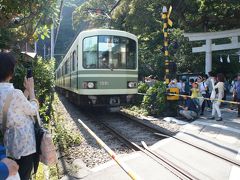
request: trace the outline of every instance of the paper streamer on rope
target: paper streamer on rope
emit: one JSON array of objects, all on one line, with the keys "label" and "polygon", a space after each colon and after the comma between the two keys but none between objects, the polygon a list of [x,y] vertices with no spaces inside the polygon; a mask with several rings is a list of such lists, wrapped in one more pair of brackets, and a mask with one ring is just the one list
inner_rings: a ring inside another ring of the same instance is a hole
[{"label": "paper streamer on rope", "polygon": [[230,63],[230,58],[228,54],[227,58],[227,62]]},{"label": "paper streamer on rope", "polygon": [[223,60],[221,55],[220,58],[220,62],[223,63]]},{"label": "paper streamer on rope", "polygon": [[[230,101],[224,100],[214,99],[210,98],[198,97],[198,99],[201,99],[214,101],[223,102],[233,104],[240,104],[240,102]],[[176,94],[170,93],[165,93],[168,95],[173,96],[177,96],[191,98],[191,96],[187,95]]]}]

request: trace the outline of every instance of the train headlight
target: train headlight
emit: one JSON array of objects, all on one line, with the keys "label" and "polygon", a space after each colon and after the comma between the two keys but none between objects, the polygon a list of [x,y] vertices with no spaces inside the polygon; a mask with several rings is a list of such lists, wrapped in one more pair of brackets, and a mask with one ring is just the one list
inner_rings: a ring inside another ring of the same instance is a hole
[{"label": "train headlight", "polygon": [[136,88],[137,86],[137,82],[131,81],[127,83],[128,88]]},{"label": "train headlight", "polygon": [[87,85],[89,89],[93,89],[94,87],[94,82],[88,82]]},{"label": "train headlight", "polygon": [[90,81],[86,82],[83,82],[82,87],[85,89],[95,89],[96,87],[96,82]]}]

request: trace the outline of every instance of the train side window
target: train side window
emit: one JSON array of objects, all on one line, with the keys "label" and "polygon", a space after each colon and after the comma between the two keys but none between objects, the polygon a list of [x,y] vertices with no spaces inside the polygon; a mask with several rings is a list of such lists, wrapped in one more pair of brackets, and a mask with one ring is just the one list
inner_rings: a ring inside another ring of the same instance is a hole
[{"label": "train side window", "polygon": [[67,70],[67,62],[66,60],[64,67],[65,67],[64,74],[66,75],[68,73]]},{"label": "train side window", "polygon": [[72,53],[70,53],[69,62],[70,67],[69,70],[71,73],[72,69]]},{"label": "train side window", "polygon": [[129,69],[135,69],[136,67],[136,61],[137,57],[135,56],[137,56],[136,51],[136,43],[135,41],[130,39],[126,45],[127,45],[126,48],[126,57],[127,59],[126,64],[126,68]]},{"label": "train side window", "polygon": [[74,51],[72,55],[72,70],[75,71],[75,68],[76,64],[75,66],[76,62],[76,51]]},{"label": "train side window", "polygon": [[83,40],[83,67],[87,69],[95,69],[97,68],[97,64],[98,56],[97,58],[98,51],[98,47],[97,43],[98,39],[97,36],[92,36],[94,37],[88,37]]},{"label": "train side window", "polygon": [[71,73],[70,72],[70,56],[67,60],[67,74]]}]

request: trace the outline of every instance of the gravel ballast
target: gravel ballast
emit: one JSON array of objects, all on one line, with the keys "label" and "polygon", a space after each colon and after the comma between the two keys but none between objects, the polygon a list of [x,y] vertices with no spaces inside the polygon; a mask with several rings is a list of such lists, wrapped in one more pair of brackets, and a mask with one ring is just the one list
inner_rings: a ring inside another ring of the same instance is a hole
[{"label": "gravel ballast", "polygon": [[[87,169],[91,169],[108,161],[112,159],[111,158],[104,149],[99,146],[94,138],[82,127],[78,121],[78,119],[82,120],[90,129],[112,149],[117,155],[122,154],[128,154],[133,151],[130,149],[113,135],[101,124],[102,123],[97,122],[101,120],[110,122],[113,127],[125,126],[120,129],[123,133],[129,132],[130,136],[137,138],[130,134],[139,134],[139,141],[143,139],[147,143],[149,139],[150,145],[151,145],[159,139],[143,133],[140,133],[141,129],[134,131],[134,124],[130,123],[126,123],[126,118],[134,118],[139,121],[153,127],[161,129],[169,134],[173,135],[177,133],[181,127],[181,125],[174,123],[165,121],[161,119],[152,118],[135,115],[131,112],[125,109],[124,109],[118,114],[110,114],[103,111],[95,112],[91,112],[91,110],[82,110],[77,106],[71,103],[64,97],[60,95],[56,96],[54,104],[55,114],[63,119],[64,119],[63,127],[69,131],[77,133],[81,136],[81,141],[80,145],[75,146],[68,148],[67,152],[61,152],[59,160],[64,167],[63,168],[62,174],[71,174],[72,170],[72,164],[74,160],[81,159]],[[125,118],[124,123],[120,122]],[[121,116],[124,115],[125,117]]]},{"label": "gravel ballast", "polygon": [[93,120],[86,116],[84,112],[83,112],[76,106],[71,103],[65,98],[59,94],[59,97],[56,97],[54,105],[55,113],[59,116],[64,119],[64,124],[61,125],[70,132],[79,133],[82,138],[80,146],[70,147],[66,153],[60,153],[62,154],[60,158],[64,159],[64,161],[70,164],[76,159],[81,159],[86,165],[86,167],[91,168],[104,163],[110,160],[111,158],[104,149],[99,146],[94,138],[79,124],[77,120],[80,119],[93,131],[114,151],[118,154],[122,154],[129,153],[128,148],[102,127],[98,123],[94,123]]}]

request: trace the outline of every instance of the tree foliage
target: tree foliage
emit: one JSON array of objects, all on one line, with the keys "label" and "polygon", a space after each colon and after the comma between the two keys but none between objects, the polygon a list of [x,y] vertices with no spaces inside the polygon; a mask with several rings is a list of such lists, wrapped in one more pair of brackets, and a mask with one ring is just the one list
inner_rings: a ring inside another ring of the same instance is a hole
[{"label": "tree foliage", "polygon": [[31,42],[38,38],[38,36],[40,33],[43,39],[48,33],[48,29],[52,23],[53,18],[57,20],[58,14],[57,4],[57,0],[39,0],[35,1],[21,0],[0,0],[0,24],[1,28],[0,33],[0,49],[9,49],[20,44],[22,42]]},{"label": "tree foliage", "polygon": [[[184,32],[209,32],[240,28],[240,1],[236,0],[225,1],[223,0],[198,0],[194,1],[186,0],[147,0],[121,0],[119,4],[111,14],[111,28],[113,28],[127,31],[137,35],[139,42],[139,68],[140,76],[144,76],[153,74],[163,78],[164,58],[162,50],[163,48],[163,36],[162,29],[163,25],[161,15],[163,5],[170,6],[171,4],[174,8],[170,17],[173,22],[173,28],[169,29],[169,44],[170,59],[175,61],[177,63],[178,71],[185,72],[187,71],[198,72],[204,71],[204,53],[192,54],[192,47],[202,45],[202,42],[192,43],[182,36]],[[84,21],[88,23],[90,28],[106,27],[107,20],[99,16],[90,16],[89,13],[85,13],[87,8],[101,8],[106,9],[102,0],[88,0],[75,10],[74,25]],[[213,67],[216,71],[220,71],[221,64],[215,63],[219,56],[223,52],[213,53]],[[227,51],[233,55],[236,51]],[[113,4],[113,1],[105,1],[108,3]],[[239,66],[239,63],[232,64]],[[233,59],[235,60],[236,55]]]},{"label": "tree foliage", "polygon": [[117,1],[118,0],[97,0],[99,1],[93,0],[88,0],[90,1],[86,1],[81,5],[77,8],[75,10],[73,14],[73,24],[75,27],[82,23],[86,23],[87,21],[87,28],[96,28],[109,26],[110,20],[108,16],[111,16],[110,13],[111,10]]},{"label": "tree foliage", "polygon": [[153,115],[159,115],[164,112],[166,105],[165,107],[166,102],[166,98],[165,94],[166,90],[166,86],[163,82],[157,81],[153,86],[148,89],[145,96],[144,97],[142,102],[142,106],[146,109],[149,114]]},{"label": "tree foliage", "polygon": [[227,1],[223,0],[206,0],[188,1],[190,0],[177,1],[171,0],[170,4],[173,4],[175,11],[174,10],[175,18],[173,19],[179,19],[179,26],[186,31],[196,32],[209,31],[215,31],[232,29],[240,27],[239,23],[240,15],[240,2],[237,0],[231,0]]}]

